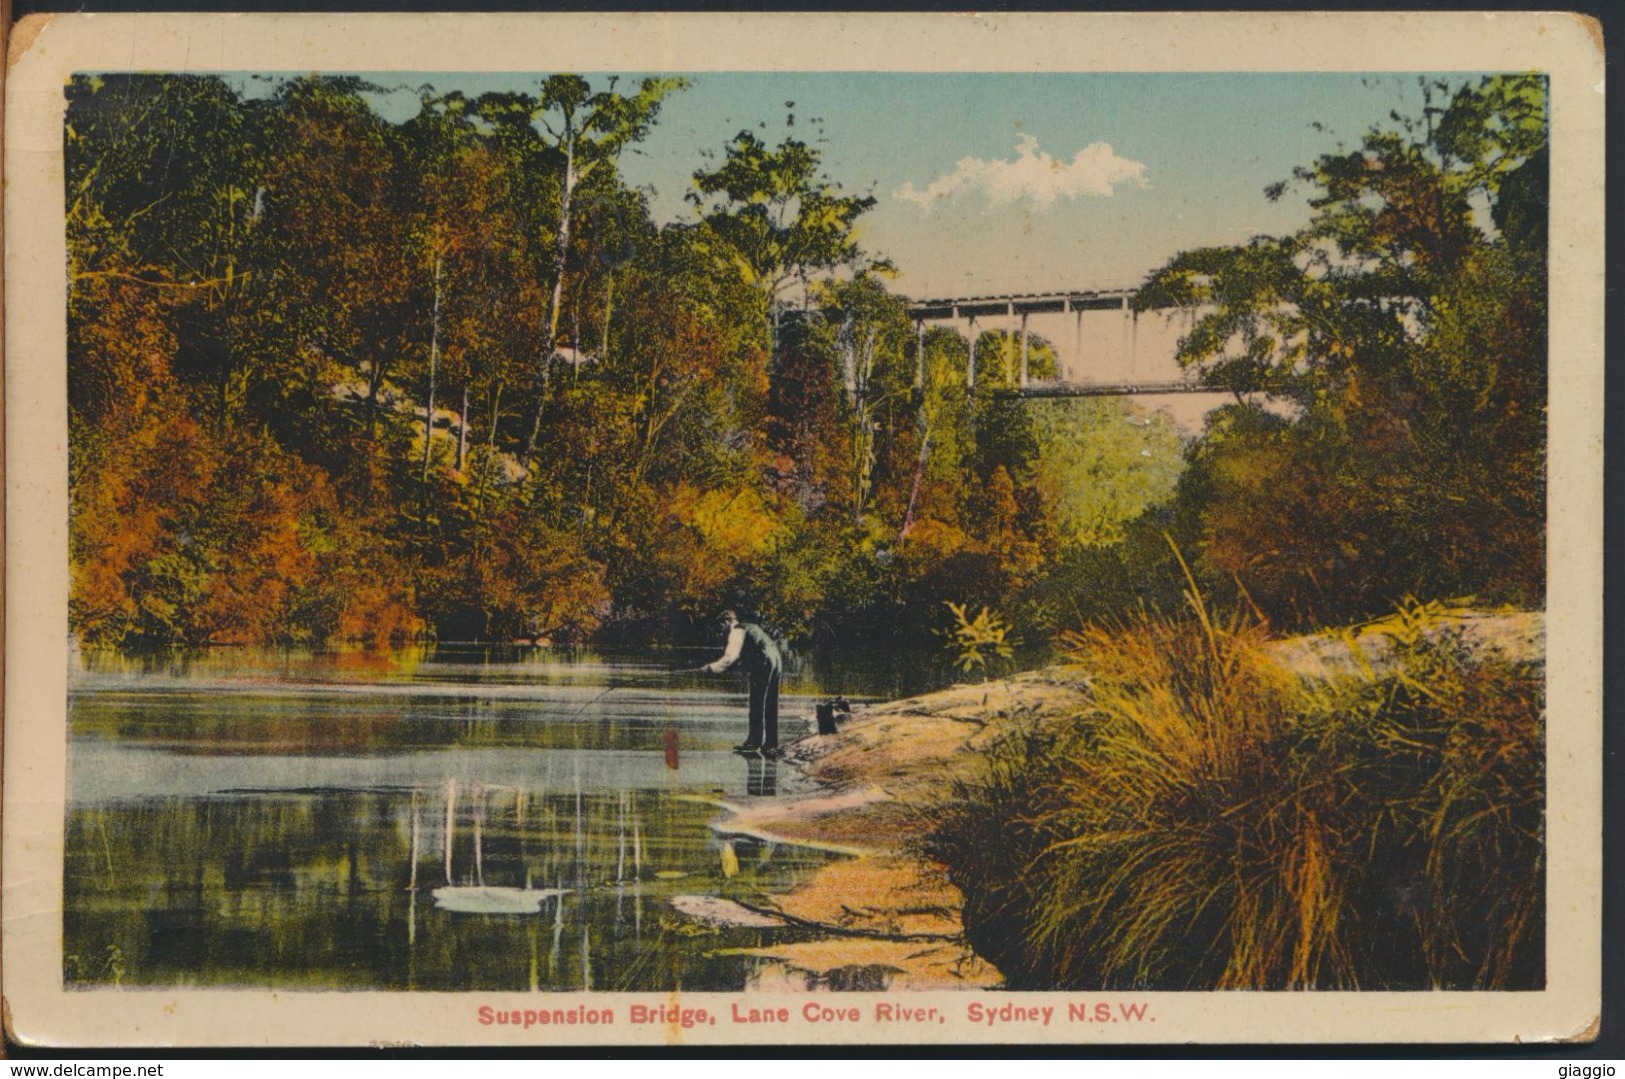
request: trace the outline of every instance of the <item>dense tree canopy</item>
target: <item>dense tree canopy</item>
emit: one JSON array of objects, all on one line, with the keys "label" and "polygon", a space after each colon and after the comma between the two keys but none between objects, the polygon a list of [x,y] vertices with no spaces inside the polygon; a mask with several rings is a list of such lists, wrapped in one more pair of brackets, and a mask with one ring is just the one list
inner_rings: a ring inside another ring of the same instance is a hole
[{"label": "dense tree canopy", "polygon": [[1037,494],[1038,452],[1020,412],[964,391],[965,342],[947,333],[918,336],[853,230],[874,199],[844,196],[822,173],[819,151],[792,138],[773,148],[744,132],[695,174],[696,221],[660,226],[619,172],[619,156],[645,136],[682,80],[647,79],[627,92],[611,81],[556,74],[530,92],[469,96],[422,86],[417,114],[391,124],[370,105],[373,87],[352,78],[297,77],[245,98],[217,77],[84,75],[71,82],[67,131],[75,630],[90,642],[136,643],[456,637],[672,636],[726,603],[750,608],[798,640],[857,627],[929,638],[945,599],[1001,602],[1034,574],[1051,507]]},{"label": "dense tree canopy", "polygon": [[[970,343],[947,329],[920,333],[887,283],[889,263],[858,245],[856,226],[875,200],[841,193],[812,144],[742,133],[695,166],[692,221],[660,224],[619,167],[684,81],[543,77],[532,92],[471,96],[422,86],[416,115],[393,124],[371,105],[376,88],[353,78],[277,78],[250,96],[209,75],[76,76],[69,85],[66,148],[74,629],[86,642],[124,644],[514,637],[672,639],[723,605],[747,608],[799,643],[835,636],[936,642],[948,602],[995,607],[1028,627],[1027,641],[1175,590],[1164,532],[1189,549],[1211,583],[1238,583],[1282,624],[1327,622],[1380,610],[1408,592],[1538,602],[1543,563],[1545,114],[1540,80],[1502,77],[1455,90],[1432,86],[1424,117],[1371,131],[1356,149],[1319,158],[1271,196],[1309,191],[1307,224],[1295,235],[1181,254],[1147,281],[1137,303],[1199,310],[1180,357],[1237,398],[1193,444],[1123,401],[1037,405],[1011,397],[1020,351],[1013,334],[982,333],[974,389],[967,389]],[[1055,350],[1034,338],[1026,360],[1035,378],[1055,373]]]},{"label": "dense tree canopy", "polygon": [[1262,409],[1256,397],[1215,417],[1184,481],[1187,535],[1215,580],[1236,580],[1286,624],[1314,625],[1383,612],[1408,594],[1539,604],[1544,582],[1546,339],[1545,278],[1546,122],[1543,78],[1496,75],[1469,87],[1424,83],[1424,114],[1370,130],[1353,149],[1323,156],[1268,193],[1273,199],[1305,187],[1312,213],[1305,227],[1286,238],[1261,237],[1241,247],[1184,252],[1151,277],[1137,298],[1138,306],[1191,305],[1204,311],[1178,354],[1215,386],[1244,394],[1262,390],[1295,404],[1290,416]]}]

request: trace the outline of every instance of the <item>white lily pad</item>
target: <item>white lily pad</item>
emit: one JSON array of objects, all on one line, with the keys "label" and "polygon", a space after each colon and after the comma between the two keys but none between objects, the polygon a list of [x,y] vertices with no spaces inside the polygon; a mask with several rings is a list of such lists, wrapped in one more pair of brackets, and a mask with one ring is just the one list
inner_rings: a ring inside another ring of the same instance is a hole
[{"label": "white lily pad", "polygon": [[537,913],[545,900],[564,895],[562,889],[526,889],[510,887],[480,886],[446,886],[434,890],[432,894],[436,907],[456,913],[517,915]]}]

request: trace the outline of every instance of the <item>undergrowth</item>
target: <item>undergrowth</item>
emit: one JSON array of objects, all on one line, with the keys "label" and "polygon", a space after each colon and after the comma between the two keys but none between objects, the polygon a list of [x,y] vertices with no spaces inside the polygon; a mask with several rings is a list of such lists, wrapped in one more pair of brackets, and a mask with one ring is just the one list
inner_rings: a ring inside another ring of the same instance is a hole
[{"label": "undergrowth", "polygon": [[984,751],[980,773],[956,786],[925,846],[965,895],[963,918],[972,946],[1001,970],[1011,988],[1276,989],[1538,989],[1544,980],[1542,681],[1541,667],[1475,649],[1429,608],[1413,606],[1388,624],[1386,646],[1364,655],[1351,638],[1358,673],[1317,680],[1300,677],[1273,656],[1266,627],[1245,611],[1217,619],[1193,588],[1186,618],[1148,614],[1076,633],[1068,642],[1072,657],[1091,672],[1091,705],[1075,717],[1013,722]]}]

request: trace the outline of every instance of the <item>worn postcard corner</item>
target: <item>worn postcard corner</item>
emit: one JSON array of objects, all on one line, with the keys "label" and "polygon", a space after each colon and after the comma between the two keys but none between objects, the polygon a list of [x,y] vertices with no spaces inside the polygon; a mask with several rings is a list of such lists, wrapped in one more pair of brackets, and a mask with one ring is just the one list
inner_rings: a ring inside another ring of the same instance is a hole
[{"label": "worn postcard corner", "polygon": [[18,24],[7,91],[4,1019],[8,1034],[64,1045],[633,1045],[1500,1042],[1595,1039],[1600,979],[1602,248],[1602,61],[1595,23],[1562,14],[1334,13],[1308,18],[1243,15],[472,16],[343,16],[54,15]]},{"label": "worn postcard corner", "polygon": [[1588,1043],[1595,1042],[1600,1035],[1601,1017],[1600,1012],[1593,1016],[1585,1026],[1572,1034],[1560,1040],[1565,1042],[1582,1043]]},{"label": "worn postcard corner", "polygon": [[20,19],[10,28],[7,49],[7,67],[8,71],[19,63],[28,52],[42,32],[48,27],[56,16],[50,13],[32,13]]}]

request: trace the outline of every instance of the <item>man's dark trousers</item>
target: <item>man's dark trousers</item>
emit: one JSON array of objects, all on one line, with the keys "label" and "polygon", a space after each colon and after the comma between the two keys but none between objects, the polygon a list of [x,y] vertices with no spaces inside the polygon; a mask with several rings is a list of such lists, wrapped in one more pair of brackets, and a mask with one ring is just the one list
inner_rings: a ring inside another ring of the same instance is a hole
[{"label": "man's dark trousers", "polygon": [[772,748],[778,746],[778,706],[781,669],[777,663],[760,663],[747,668],[749,683],[749,724],[746,745],[750,747]]},{"label": "man's dark trousers", "polygon": [[740,624],[744,634],[739,661],[748,678],[749,694],[749,727],[744,748],[773,748],[778,746],[778,701],[782,659],[777,646],[769,634],[756,624]]}]

